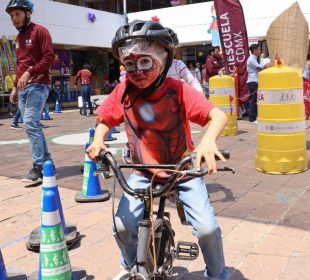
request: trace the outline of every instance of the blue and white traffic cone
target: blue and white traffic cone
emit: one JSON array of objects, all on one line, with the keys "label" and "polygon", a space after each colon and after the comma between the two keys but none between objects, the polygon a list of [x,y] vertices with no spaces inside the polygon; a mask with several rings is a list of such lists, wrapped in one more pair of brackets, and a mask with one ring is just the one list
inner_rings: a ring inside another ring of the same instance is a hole
[{"label": "blue and white traffic cone", "polygon": [[94,139],[95,132],[95,128],[90,128],[89,131],[89,142],[92,143]]},{"label": "blue and white traffic cone", "polygon": [[0,249],[0,279],[7,280],[8,278],[6,270],[3,259],[2,254]]},{"label": "blue and white traffic cone", "polygon": [[[84,169],[83,178],[83,182],[82,191],[77,193],[75,197],[75,201],[78,202],[99,202],[109,200],[110,196],[110,195],[109,191],[105,190],[106,191],[102,191],[100,184],[99,178],[97,172],[97,168],[96,163],[90,160],[86,152],[85,151]],[[89,141],[86,145],[85,150],[90,146],[90,145]]]},{"label": "blue and white traffic cone", "polygon": [[[40,235],[40,244],[41,244],[39,260],[39,271],[34,273],[29,276],[30,280],[60,279],[67,280],[73,280],[82,279],[76,277],[72,271],[64,234],[57,200],[57,196],[52,190],[43,191]],[[86,272],[84,276],[86,277]]]},{"label": "blue and white traffic cone", "polygon": [[57,97],[55,104],[55,109],[54,113],[61,113],[60,106],[58,99]]},{"label": "blue and white traffic cone", "polygon": [[110,130],[104,141],[112,141],[117,140],[117,138],[112,136],[111,130]]},{"label": "blue and white traffic cone", "polygon": [[120,133],[120,131],[118,131],[114,126],[112,129],[111,127],[111,132],[112,134],[116,133]]},{"label": "blue and white traffic cone", "polygon": [[[75,225],[66,225],[59,193],[55,175],[55,170],[53,162],[49,160],[49,161],[44,162],[43,169],[43,180],[42,189],[43,193],[50,190],[54,192],[56,199],[62,224],[66,242],[69,249],[78,241],[80,235]],[[28,240],[27,244],[27,248],[32,251],[39,251],[40,245],[39,232],[39,228],[35,228],[31,233]]]},{"label": "blue and white traffic cone", "polygon": [[4,262],[2,255],[1,249],[0,251],[0,279],[3,280],[15,280],[13,279],[20,280],[27,280],[27,276],[23,274],[22,275],[13,273],[7,273]]},{"label": "blue and white traffic cone", "polygon": [[44,120],[52,120],[52,119],[49,114],[49,109],[47,103],[45,106],[44,113],[43,111],[41,119]]}]

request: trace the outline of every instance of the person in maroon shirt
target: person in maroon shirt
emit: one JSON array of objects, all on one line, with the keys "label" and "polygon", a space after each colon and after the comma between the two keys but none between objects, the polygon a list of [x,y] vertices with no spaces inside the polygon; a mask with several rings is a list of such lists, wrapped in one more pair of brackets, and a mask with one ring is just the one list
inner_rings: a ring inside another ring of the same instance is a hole
[{"label": "person in maroon shirt", "polygon": [[90,115],[93,115],[93,109],[92,104],[90,99],[91,93],[92,74],[90,70],[90,65],[86,63],[83,65],[83,69],[79,70],[76,76],[75,81],[75,89],[77,89],[77,84],[80,79],[81,87],[81,91],[83,103],[83,116],[88,116],[87,113],[87,107],[86,103],[87,101],[90,111]]},{"label": "person in maroon shirt", "polygon": [[[96,128],[93,144],[87,149],[88,156],[93,160],[98,160],[99,152],[107,149],[103,141],[111,128],[124,122],[133,164],[176,164],[189,152],[195,151],[197,156],[196,166],[198,170],[203,157],[206,161],[210,175],[216,172],[215,154],[225,161],[216,144],[216,140],[227,123],[225,113],[216,108],[201,94],[189,85],[170,77],[166,78],[167,73],[173,61],[174,47],[173,41],[167,29],[157,22],[136,20],[129,24],[119,28],[112,42],[113,55],[124,65],[126,72],[126,80],[119,84],[96,111],[102,121]],[[185,181],[178,181],[176,188],[185,210],[187,222],[193,227],[193,233],[198,239],[201,250],[207,265],[204,274],[207,279],[228,280],[228,272],[225,265],[220,228],[214,215],[214,211],[209,201],[207,188],[201,178],[191,178]],[[119,203],[113,230],[121,253],[121,263],[125,268],[115,279],[128,274],[135,264],[137,249],[138,227],[143,215],[143,201],[124,193]],[[166,172],[156,174],[154,169],[148,169],[140,172],[135,169],[129,177],[127,183],[132,188],[149,188],[152,176],[156,182],[166,182],[167,176]],[[203,126],[209,123],[208,128],[196,148],[191,140],[190,121]]]},{"label": "person in maroon shirt", "polygon": [[220,52],[219,47],[211,47],[213,48],[209,51],[209,55],[205,63],[204,80],[204,81],[208,83],[210,78],[214,76],[219,74],[219,71],[223,71],[225,69],[224,66],[223,60],[220,55]]},{"label": "person in maroon shirt", "polygon": [[23,118],[24,125],[29,139],[32,157],[33,167],[28,174],[21,180],[25,182],[36,183],[41,182],[43,177],[42,170],[44,161],[51,160],[51,156],[48,150],[47,144],[40,124],[41,115],[47,98],[49,94],[49,86],[51,82],[51,76],[50,69],[54,57],[51,37],[47,29],[42,26],[32,23],[30,19],[33,9],[33,3],[29,0],[11,0],[6,7],[6,12],[10,15],[13,25],[18,29],[19,33],[16,38],[16,48],[17,66],[16,77],[13,89],[10,96],[11,103],[17,103]]}]

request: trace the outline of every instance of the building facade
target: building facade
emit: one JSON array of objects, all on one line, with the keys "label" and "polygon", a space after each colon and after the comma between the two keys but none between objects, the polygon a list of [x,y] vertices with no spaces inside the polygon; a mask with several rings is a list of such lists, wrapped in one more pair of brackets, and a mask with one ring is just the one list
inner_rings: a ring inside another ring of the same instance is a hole
[{"label": "building facade", "polygon": [[[110,82],[118,78],[118,65],[111,55],[111,42],[118,27],[124,24],[127,18],[130,22],[135,19],[149,20],[156,15],[164,26],[172,28],[178,35],[180,44],[177,52],[178,58],[183,59],[185,63],[198,62],[204,63],[212,40],[211,35],[208,30],[213,19],[212,7],[213,1],[184,0],[77,0],[34,0],[35,10],[31,20],[44,26],[50,31],[55,48],[61,50],[69,50],[72,57],[76,58],[73,74],[82,63],[82,59],[91,59],[83,52],[96,52],[90,57],[95,56],[98,51],[106,57],[105,76]],[[260,42],[263,51],[267,52],[267,46],[265,40],[266,33],[272,21],[282,12],[295,2],[295,0],[279,0],[275,1],[265,0],[241,0],[246,21],[249,43]],[[11,23],[9,15],[5,13],[5,8],[9,0],[1,0],[0,5],[0,37],[11,39],[18,33]],[[310,22],[310,0],[298,0],[299,4],[308,22]],[[124,16],[124,10],[128,13]],[[124,9],[124,3],[127,4]]]}]

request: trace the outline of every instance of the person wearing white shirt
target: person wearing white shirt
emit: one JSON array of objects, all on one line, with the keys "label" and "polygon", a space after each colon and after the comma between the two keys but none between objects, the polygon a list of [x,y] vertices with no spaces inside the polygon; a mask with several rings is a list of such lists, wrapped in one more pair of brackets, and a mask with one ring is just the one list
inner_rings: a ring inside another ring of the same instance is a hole
[{"label": "person wearing white shirt", "polygon": [[252,44],[250,47],[250,51],[251,53],[247,61],[247,66],[248,76],[247,83],[250,94],[250,104],[249,117],[249,121],[255,123],[257,122],[257,100],[258,78],[258,73],[264,68],[269,67],[269,63],[265,64],[264,65],[264,60],[260,60],[261,50],[260,46],[257,44]]},{"label": "person wearing white shirt", "polygon": [[[204,94],[204,92],[199,82],[190,71],[183,61],[181,60],[174,59],[171,66],[169,70],[168,69],[167,77],[172,77],[178,80],[182,80],[193,87],[199,92],[200,92]],[[168,28],[167,29],[170,35],[173,40],[175,47],[177,47],[179,41],[177,35],[172,29]]]}]

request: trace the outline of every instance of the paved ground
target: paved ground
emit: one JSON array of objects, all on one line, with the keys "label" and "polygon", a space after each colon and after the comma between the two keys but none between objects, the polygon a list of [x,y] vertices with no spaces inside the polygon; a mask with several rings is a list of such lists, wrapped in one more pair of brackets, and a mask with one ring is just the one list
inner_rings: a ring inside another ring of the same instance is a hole
[{"label": "paved ground", "polygon": [[[268,175],[256,171],[254,162],[256,126],[245,121],[238,121],[239,135],[219,138],[219,147],[231,150],[231,159],[226,165],[236,168],[236,174],[222,173],[206,178],[211,201],[216,211],[223,233],[224,247],[226,263],[232,274],[231,279],[242,280],[246,279],[257,280],[289,280],[305,280],[310,278],[310,171],[294,175]],[[86,270],[91,279],[106,280],[111,279],[119,270],[118,251],[111,233],[112,220],[111,215],[112,201],[92,204],[77,204],[74,200],[75,193],[82,189],[82,175],[80,171],[84,159],[83,148],[83,140],[89,128],[94,126],[95,118],[81,118],[76,110],[53,115],[53,121],[43,121],[48,127],[43,130],[50,142],[49,147],[57,168],[57,181],[60,191],[66,222],[77,225],[82,237],[79,243],[69,254],[72,266],[82,267]],[[25,246],[29,233],[39,225],[41,189],[40,187],[27,188],[19,179],[31,169],[29,150],[29,144],[25,143],[27,138],[24,130],[17,131],[9,129],[10,119],[0,120],[0,162],[0,246],[8,271],[18,271],[28,274],[38,269],[38,254],[28,251]],[[194,262],[176,261],[173,279],[203,279],[202,272],[204,265],[201,256]],[[173,205],[169,205],[173,226],[176,232],[176,240],[188,241],[193,240],[190,227],[181,225],[177,217]],[[57,136],[84,133],[70,138],[75,145],[66,145],[56,144],[62,138]],[[101,182],[102,188],[112,190],[113,178]],[[195,143],[201,135],[202,129],[193,125]],[[114,151],[123,146],[122,140],[113,145]],[[117,186],[116,205],[121,192]],[[309,137],[309,129],[307,129],[308,150],[310,146]],[[123,126],[117,129],[123,130]]]}]

